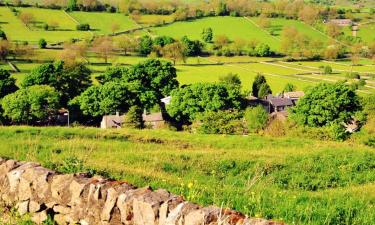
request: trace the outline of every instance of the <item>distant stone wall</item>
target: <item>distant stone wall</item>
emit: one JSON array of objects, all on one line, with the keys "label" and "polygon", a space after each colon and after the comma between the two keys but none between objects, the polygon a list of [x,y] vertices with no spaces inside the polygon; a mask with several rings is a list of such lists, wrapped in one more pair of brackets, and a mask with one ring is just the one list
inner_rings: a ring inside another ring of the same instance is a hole
[{"label": "distant stone wall", "polygon": [[261,219],[253,219],[231,210],[226,210],[215,207],[203,207],[186,201],[181,197],[161,189],[153,191],[149,187],[137,188],[125,182],[108,180],[102,177],[90,177],[86,174],[60,174],[56,172],[42,167],[35,163],[7,160],[0,158],[0,204],[6,207],[15,207],[21,215],[31,213],[33,222],[42,223],[49,215],[59,224],[68,224],[95,225],[99,224],[152,225],[196,225],[209,224],[222,225],[226,224],[247,225],[269,225],[277,223]]}]

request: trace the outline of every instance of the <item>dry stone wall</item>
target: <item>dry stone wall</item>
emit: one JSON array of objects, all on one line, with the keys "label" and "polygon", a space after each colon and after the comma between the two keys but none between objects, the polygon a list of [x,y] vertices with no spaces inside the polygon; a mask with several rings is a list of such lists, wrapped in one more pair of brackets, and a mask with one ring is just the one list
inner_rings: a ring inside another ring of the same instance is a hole
[{"label": "dry stone wall", "polygon": [[56,172],[42,167],[36,163],[7,160],[0,158],[0,203],[5,207],[15,207],[21,215],[31,213],[33,222],[42,223],[50,215],[58,224],[105,225],[109,224],[120,225],[199,225],[208,224],[223,225],[227,224],[240,225],[268,225],[280,223],[260,219],[249,218],[235,211],[211,207],[203,207],[184,200],[181,196],[175,195],[161,189],[154,191],[149,187],[137,188],[125,182],[115,181],[96,176],[91,178],[86,174],[60,174]]}]

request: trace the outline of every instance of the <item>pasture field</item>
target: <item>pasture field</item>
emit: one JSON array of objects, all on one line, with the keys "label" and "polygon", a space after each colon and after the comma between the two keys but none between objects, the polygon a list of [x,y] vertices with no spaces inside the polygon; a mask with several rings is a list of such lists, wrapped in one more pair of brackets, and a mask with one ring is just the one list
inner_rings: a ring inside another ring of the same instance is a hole
[{"label": "pasture field", "polygon": [[375,175],[373,171],[375,164],[375,150],[355,143],[347,143],[315,141],[304,138],[289,137],[279,138],[256,136],[205,135],[163,130],[102,130],[94,128],[73,128],[1,127],[0,132],[0,156],[23,160],[40,162],[44,166],[64,172],[77,172],[90,171],[120,180],[125,180],[138,186],[150,185],[154,188],[164,188],[178,194],[182,194],[188,200],[206,205],[214,204],[218,206],[230,207],[254,217],[262,217],[293,224],[352,224],[371,225],[375,223],[374,205],[375,199]]},{"label": "pasture field", "polygon": [[157,24],[170,23],[174,21],[174,17],[171,15],[140,15],[140,17],[138,21],[139,24],[146,25],[153,25]]},{"label": "pasture field", "polygon": [[[279,40],[282,33],[282,30],[286,27],[293,27],[300,32],[315,40],[319,40],[325,43],[328,39],[328,37],[320,32],[315,30],[309,25],[297,20],[294,20],[282,18],[274,18],[270,19],[270,27],[265,30],[269,31],[273,30],[274,31],[274,35]],[[247,18],[250,20],[254,23],[259,24],[259,19],[257,18]]]},{"label": "pasture field", "polygon": [[369,24],[362,25],[359,27],[359,31],[357,33],[358,37],[359,37],[363,40],[368,43],[375,41],[375,22],[371,22],[373,23],[367,23]]},{"label": "pasture field", "polygon": [[138,27],[136,23],[127,16],[123,14],[117,13],[95,12],[80,12],[76,11],[69,13],[75,20],[82,24],[87,22],[90,26],[90,27],[95,33],[102,34],[112,34],[112,25],[116,24],[120,27],[116,32],[126,31]]},{"label": "pasture field", "polygon": [[[91,37],[91,33],[84,31],[63,31],[59,30],[55,31],[46,31],[38,29],[36,30],[29,29],[22,21],[11,12],[9,8],[5,7],[0,7],[0,25],[1,29],[5,32],[8,38],[13,41],[27,41],[32,44],[36,44],[42,37],[49,43],[53,43],[66,41],[70,40],[74,38],[79,38],[83,39],[86,38]],[[53,16],[56,12],[59,16],[62,11],[53,10],[49,10]],[[48,18],[55,18],[50,15],[43,20],[38,22],[47,22]],[[62,24],[68,24],[68,22],[62,22],[56,21]],[[40,20],[44,18],[39,17]],[[37,10],[32,8],[31,10]],[[24,10],[24,8],[21,9]]]},{"label": "pasture field", "polygon": [[22,7],[24,8],[15,8],[21,13],[23,12],[32,14],[35,19],[35,23],[38,27],[36,28],[32,27],[32,30],[37,29],[42,30],[41,24],[46,23],[50,25],[52,23],[57,23],[58,27],[57,26],[57,30],[64,30],[75,31],[77,23],[73,20],[62,10],[40,9],[42,8],[28,8]]},{"label": "pasture field", "polygon": [[[353,68],[347,64],[338,62],[319,61],[308,62],[304,61],[300,62],[286,62],[281,59],[261,58],[243,56],[239,57],[218,57],[214,56],[210,57],[193,57],[187,58],[186,63],[178,62],[176,66],[178,79],[181,84],[188,84],[200,82],[216,82],[221,77],[230,73],[238,74],[242,82],[244,91],[249,89],[257,73],[264,74],[274,93],[280,93],[288,82],[295,85],[298,90],[303,90],[307,87],[312,86],[320,82],[334,82],[347,79],[345,73],[352,71],[358,71],[362,75],[375,74],[375,66],[353,66]],[[148,58],[136,56],[117,56],[110,59],[108,64],[104,63],[103,59],[98,58],[94,55],[90,54],[87,58],[90,63],[88,66],[92,71],[92,77],[95,84],[96,82],[95,77],[105,71],[107,67],[114,66],[125,66],[132,65],[142,62]],[[42,62],[36,63],[29,63],[22,61],[15,61],[14,63],[22,72],[12,74],[17,80],[17,84],[21,83],[26,74],[32,69],[38,66]],[[44,59],[48,61],[57,58],[58,50],[45,49],[36,51],[33,57],[34,58],[44,54]],[[368,87],[359,92],[368,93],[375,93],[375,81],[370,79],[366,82]],[[322,70],[318,67],[329,65],[333,68],[334,74],[328,75],[321,75]],[[10,70],[8,64],[4,64],[0,66],[5,69]],[[349,83],[355,80],[348,80]]]},{"label": "pasture field", "polygon": [[159,27],[151,28],[152,33],[159,35],[164,35],[171,36],[175,38],[180,38],[186,35],[192,39],[197,39],[201,40],[201,32],[206,28],[211,27],[214,33],[214,37],[220,35],[226,35],[232,40],[239,38],[247,40],[255,39],[271,46],[272,49],[277,50],[279,47],[279,40],[269,34],[249,21],[245,18],[241,17],[207,17],[209,18],[204,18],[190,21],[176,22],[170,25]]}]

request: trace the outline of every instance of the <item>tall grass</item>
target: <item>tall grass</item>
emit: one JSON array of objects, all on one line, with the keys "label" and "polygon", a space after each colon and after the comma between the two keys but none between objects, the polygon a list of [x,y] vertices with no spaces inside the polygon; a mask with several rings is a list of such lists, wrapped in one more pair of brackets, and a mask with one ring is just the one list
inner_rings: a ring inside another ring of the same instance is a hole
[{"label": "tall grass", "polygon": [[181,194],[188,200],[207,205],[215,204],[233,208],[251,216],[262,217],[286,222],[290,224],[375,224],[375,149],[353,142],[340,142],[318,141],[290,137],[282,138],[274,138],[255,136],[202,135],[162,130],[103,130],[92,128],[64,128],[2,127],[0,131],[0,156],[40,162],[44,166],[64,172],[75,172],[86,171],[107,176],[114,179],[126,180],[138,186],[149,185],[154,188],[164,188],[177,194]]}]

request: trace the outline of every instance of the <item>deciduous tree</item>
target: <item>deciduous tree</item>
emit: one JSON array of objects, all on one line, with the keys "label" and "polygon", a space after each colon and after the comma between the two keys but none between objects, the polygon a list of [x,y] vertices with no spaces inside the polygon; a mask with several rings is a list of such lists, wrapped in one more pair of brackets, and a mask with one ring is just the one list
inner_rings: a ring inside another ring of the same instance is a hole
[{"label": "deciduous tree", "polygon": [[322,83],[307,90],[304,97],[297,102],[297,106],[292,108],[291,118],[300,124],[315,127],[327,126],[333,123],[339,124],[348,122],[361,108],[358,96],[352,88],[342,82],[332,84],[326,83]]},{"label": "deciduous tree", "polygon": [[46,123],[52,120],[58,108],[59,104],[59,94],[51,87],[44,85],[37,85],[22,89],[17,91],[4,97],[1,102],[2,107],[4,111],[3,115],[10,119],[15,123],[21,124],[25,124]]}]

